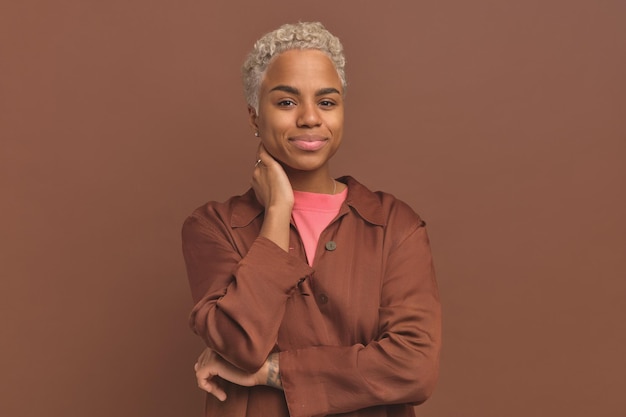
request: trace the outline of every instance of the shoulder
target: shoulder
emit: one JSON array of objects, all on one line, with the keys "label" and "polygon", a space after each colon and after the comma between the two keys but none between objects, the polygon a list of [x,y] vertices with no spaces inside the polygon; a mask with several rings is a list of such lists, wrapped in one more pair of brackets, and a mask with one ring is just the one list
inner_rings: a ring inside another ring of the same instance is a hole
[{"label": "shoulder", "polygon": [[348,197],[346,202],[351,206],[366,220],[372,223],[386,227],[413,228],[422,227],[426,224],[421,217],[405,202],[399,199],[390,193],[382,191],[372,191],[368,188],[351,177],[344,177],[340,180],[345,182],[348,186],[349,192]]},{"label": "shoulder", "polygon": [[425,226],[425,222],[421,217],[410,205],[391,194],[386,192],[379,191],[377,192],[381,197],[381,203],[388,216],[389,221],[393,221],[409,225],[413,225],[421,227]]},{"label": "shoulder", "polygon": [[183,233],[187,230],[191,229],[195,230],[200,229],[217,229],[239,227],[243,226],[249,223],[262,213],[263,208],[254,196],[254,192],[250,189],[245,194],[233,196],[223,202],[215,201],[210,201],[196,208],[185,220],[183,227]]}]

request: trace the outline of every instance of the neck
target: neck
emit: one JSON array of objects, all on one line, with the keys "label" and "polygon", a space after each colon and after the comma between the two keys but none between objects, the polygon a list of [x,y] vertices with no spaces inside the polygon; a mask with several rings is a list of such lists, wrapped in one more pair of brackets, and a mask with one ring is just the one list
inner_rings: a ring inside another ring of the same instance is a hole
[{"label": "neck", "polygon": [[308,171],[286,170],[287,176],[288,176],[293,190],[298,191],[312,192],[317,193],[333,194],[337,191],[337,186],[328,169],[322,169],[317,171]]}]

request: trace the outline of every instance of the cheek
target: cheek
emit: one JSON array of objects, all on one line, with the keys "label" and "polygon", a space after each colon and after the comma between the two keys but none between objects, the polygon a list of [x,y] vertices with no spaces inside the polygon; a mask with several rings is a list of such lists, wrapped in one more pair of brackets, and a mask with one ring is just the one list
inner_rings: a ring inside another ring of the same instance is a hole
[{"label": "cheek", "polygon": [[335,134],[340,135],[343,129],[343,115],[338,115],[327,121],[328,122],[328,126],[331,131]]},{"label": "cheek", "polygon": [[287,124],[283,116],[283,118],[274,115],[271,117],[267,117],[258,123],[259,129],[269,134],[271,133],[275,134],[280,132],[286,129]]}]

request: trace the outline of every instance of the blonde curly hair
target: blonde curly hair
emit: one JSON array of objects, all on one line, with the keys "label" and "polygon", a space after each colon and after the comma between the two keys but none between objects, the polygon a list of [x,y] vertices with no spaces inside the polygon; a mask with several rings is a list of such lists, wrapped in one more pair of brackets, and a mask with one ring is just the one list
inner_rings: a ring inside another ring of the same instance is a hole
[{"label": "blonde curly hair", "polygon": [[334,65],[340,78],[344,92],[347,86],[345,74],[345,59],[342,45],[339,39],[333,35],[319,22],[301,22],[294,24],[286,24],[273,31],[266,34],[257,41],[242,67],[242,74],[244,93],[248,105],[252,107],[258,112],[259,99],[258,95],[263,76],[272,59],[283,52],[294,49],[313,49],[322,51],[330,58]]}]

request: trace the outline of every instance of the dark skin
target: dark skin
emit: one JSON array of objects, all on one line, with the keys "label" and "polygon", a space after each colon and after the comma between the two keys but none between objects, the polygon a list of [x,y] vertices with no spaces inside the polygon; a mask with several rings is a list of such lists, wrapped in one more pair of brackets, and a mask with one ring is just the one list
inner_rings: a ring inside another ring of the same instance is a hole
[{"label": "dark skin", "polygon": [[[334,181],[330,174],[329,162],[341,143],[343,128],[343,90],[341,81],[331,60],[322,52],[315,50],[289,50],[276,57],[265,72],[259,93],[259,111],[248,107],[250,125],[260,138],[257,159],[261,161],[254,166],[251,183],[257,198],[265,208],[264,221],[259,235],[270,240],[285,251],[289,251],[289,240],[291,213],[294,202],[293,190],[328,194],[342,191],[346,185]],[[222,401],[226,401],[226,394],[215,381],[215,376],[242,386],[266,385],[282,390],[278,352],[270,354],[261,368],[253,373],[247,373],[229,363],[208,347],[200,356],[194,367],[199,387]]]}]

